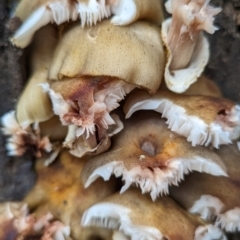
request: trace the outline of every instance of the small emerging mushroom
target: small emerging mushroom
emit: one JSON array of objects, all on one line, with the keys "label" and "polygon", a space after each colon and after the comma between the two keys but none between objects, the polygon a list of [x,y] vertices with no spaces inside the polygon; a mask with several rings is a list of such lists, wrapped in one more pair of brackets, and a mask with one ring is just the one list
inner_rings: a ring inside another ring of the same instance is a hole
[{"label": "small emerging mushroom", "polygon": [[209,45],[207,40],[204,36],[202,32],[203,31],[213,34],[217,28],[213,24],[214,16],[220,12],[221,8],[215,8],[209,5],[209,0],[202,0],[198,1],[194,0],[168,0],[165,5],[168,12],[172,14],[172,18],[165,20],[162,25],[162,37],[168,51],[168,58],[164,76],[167,87],[172,91],[178,93],[182,93],[186,91],[192,83],[194,83],[204,70],[209,58]]},{"label": "small emerging mushroom", "polygon": [[129,120],[124,123],[124,130],[114,137],[111,149],[107,152],[99,155],[87,161],[82,173],[82,177],[85,187],[89,187],[97,178],[102,177],[105,181],[110,179],[112,174],[119,178],[121,176],[125,183],[121,190],[121,194],[128,189],[132,184],[139,186],[143,193],[150,192],[152,199],[155,200],[159,195],[168,194],[168,188],[172,185],[177,185],[184,177],[184,175],[194,170],[207,173],[218,176],[226,176],[225,168],[221,161],[220,157],[209,149],[204,147],[193,147],[182,137],[171,132],[157,113],[151,112],[138,112]]},{"label": "small emerging mushroom", "polygon": [[226,239],[223,232],[215,226],[206,224],[197,218],[190,215],[174,202],[171,198],[167,197],[159,198],[156,202],[152,202],[149,196],[143,195],[136,189],[131,189],[122,195],[117,193],[90,207],[84,214],[82,220],[82,226],[99,226],[111,229],[118,229],[127,237],[124,239],[140,240],[138,239],[157,240],[161,240],[165,239],[172,240],[182,240],[193,239],[191,240],[217,239],[221,240]]},{"label": "small emerging mushroom", "polygon": [[235,144],[227,146],[223,146],[218,150],[215,151],[221,158],[227,167],[228,177],[217,177],[206,174],[200,174],[195,172],[187,176],[184,182],[182,182],[178,188],[174,187],[170,188],[170,194],[176,201],[186,209],[188,209],[191,213],[200,215],[205,220],[210,221],[216,225],[229,232],[233,232],[237,231],[240,232],[240,203],[239,199],[240,193],[240,178],[239,174],[240,164],[240,152]]},{"label": "small emerging mushroom", "polygon": [[102,239],[109,239],[112,234],[111,231],[99,228],[84,228],[80,226],[79,220],[82,216],[84,211],[92,205],[114,193],[116,188],[116,181],[113,179],[107,183],[100,179],[87,189],[85,189],[79,177],[86,159],[80,159],[75,157],[68,153],[68,151],[64,150],[59,155],[57,160],[53,164],[46,168],[43,161],[40,158],[36,163],[36,170],[38,174],[37,182],[34,187],[25,198],[24,201],[28,204],[31,211],[33,211],[35,216],[39,217],[49,212],[60,221],[71,227],[71,235],[73,239],[89,240],[93,236],[98,236]]},{"label": "small emerging mushroom", "polygon": [[199,145],[203,145],[207,146],[211,144],[217,149],[222,144],[228,144],[237,139],[240,135],[240,106],[227,99],[221,98],[216,98],[208,96],[203,96],[197,95],[193,96],[181,95],[173,93],[167,90],[160,90],[153,96],[149,96],[145,91],[135,90],[130,95],[125,103],[124,110],[126,114],[126,118],[129,118],[135,111],[142,110],[153,110],[162,114],[162,117],[167,118],[167,124],[172,131],[186,137],[187,141],[191,142],[193,146]]},{"label": "small emerging mushroom", "polygon": [[[96,148],[99,142],[103,139],[109,127],[115,124],[118,129],[118,123],[111,117],[110,112],[119,107],[119,102],[131,91],[136,87],[144,88],[151,93],[156,92],[160,85],[163,73],[164,54],[159,29],[155,26],[149,23],[139,21],[128,26],[122,27],[112,25],[109,20],[105,20],[95,26],[83,29],[79,26],[74,26],[65,33],[56,50],[49,73],[49,84],[43,84],[44,90],[48,92],[52,101],[54,113],[59,116],[63,124],[69,126],[73,125],[76,126],[75,136],[78,138],[84,136],[85,140],[94,135],[95,143],[91,147],[92,150]],[[82,156],[81,151],[76,155]]]},{"label": "small emerging mushroom", "polygon": [[33,36],[38,29],[50,23],[54,23],[59,25],[65,22],[74,21],[80,17],[82,27],[96,25],[98,21],[113,16],[110,23],[117,25],[126,25],[136,21],[142,19],[152,22],[158,25],[162,22],[163,16],[161,2],[160,0],[152,0],[150,5],[144,0],[67,0],[22,0],[19,4],[13,16],[20,18],[23,22],[22,26],[21,26],[12,38],[12,42],[19,47],[24,48],[30,43]]}]

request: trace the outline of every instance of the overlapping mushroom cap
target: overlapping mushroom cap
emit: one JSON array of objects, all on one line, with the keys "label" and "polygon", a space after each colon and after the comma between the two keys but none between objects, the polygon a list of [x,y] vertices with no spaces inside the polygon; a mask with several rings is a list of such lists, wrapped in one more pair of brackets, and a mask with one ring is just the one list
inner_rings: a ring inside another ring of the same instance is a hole
[{"label": "overlapping mushroom cap", "polygon": [[74,21],[80,17],[82,28],[86,25],[91,26],[104,19],[113,16],[110,23],[117,25],[126,25],[136,21],[142,19],[152,22],[158,25],[162,22],[163,16],[161,2],[160,0],[152,0],[150,4],[143,0],[89,0],[30,0],[22,0],[19,4],[15,12],[14,16],[19,18],[24,22],[12,39],[12,42],[16,45],[23,48],[29,44],[35,32],[40,28],[50,23],[55,23],[59,25],[65,22]]},{"label": "overlapping mushroom cap", "polygon": [[85,189],[79,177],[86,159],[79,159],[71,155],[66,151],[61,152],[57,160],[53,164],[46,168],[43,161],[39,160],[38,159],[36,168],[38,175],[38,179],[36,184],[34,187],[24,200],[28,205],[31,211],[33,211],[35,216],[39,217],[48,213],[49,212],[57,219],[64,223],[65,225],[69,225],[71,229],[71,236],[75,239],[87,240],[94,236],[98,236],[104,239],[110,239],[112,232],[97,228],[84,228],[80,226],[80,220],[84,211],[95,203],[114,193],[116,186],[116,181],[113,179],[107,183],[100,179],[88,189]]},{"label": "overlapping mushroom cap", "polygon": [[183,240],[190,239],[194,240],[207,239],[217,239],[221,240],[226,239],[222,231],[212,225],[207,225],[203,222],[187,213],[170,198],[168,197],[163,197],[154,202],[152,202],[149,196],[143,195],[136,189],[131,189],[122,195],[117,193],[90,207],[84,214],[82,221],[82,226],[99,226],[112,229],[119,229],[127,237],[124,239],[140,240],[138,239],[157,240],[161,240],[165,239],[172,240]]},{"label": "overlapping mushroom cap", "polygon": [[[49,73],[49,84],[43,85],[44,90],[48,92],[51,98],[55,114],[59,115],[63,125],[76,126],[76,131],[75,138],[83,136],[86,140],[97,133],[99,135],[96,141],[100,142],[104,137],[109,126],[114,125],[119,129],[119,123],[109,113],[119,106],[119,102],[135,87],[139,87],[147,89],[151,93],[157,91],[162,79],[163,71],[164,57],[159,28],[149,23],[143,22],[137,22],[125,27],[120,27],[112,25],[109,20],[105,20],[93,27],[81,29],[78,25],[71,28],[64,35],[56,50]],[[81,157],[85,151],[80,149],[75,151],[75,155]],[[91,152],[99,145],[94,143],[91,147]]]},{"label": "overlapping mushroom cap", "polygon": [[182,137],[171,132],[160,118],[159,114],[152,112],[137,112],[131,119],[124,122],[125,127],[123,131],[113,138],[113,145],[109,151],[91,159],[87,162],[83,170],[82,177],[86,188],[99,177],[108,180],[113,173],[117,177],[121,176],[125,183],[121,190],[122,193],[133,184],[139,186],[143,193],[150,192],[152,199],[156,199],[160,195],[168,193],[168,189],[170,185],[177,185],[184,177],[184,175],[194,170],[211,174],[218,176],[226,176],[225,168],[221,161],[220,157],[209,149],[204,147],[193,147]]},{"label": "overlapping mushroom cap", "polygon": [[202,33],[203,30],[212,34],[217,29],[213,24],[214,16],[220,12],[221,8],[215,8],[209,5],[209,0],[203,0],[199,1],[193,0],[168,0],[165,5],[168,12],[172,14],[172,18],[165,20],[162,25],[162,37],[168,51],[168,58],[164,76],[166,84],[171,91],[178,93],[182,93],[186,91],[192,83],[194,83],[204,70],[209,58],[209,45],[207,40]]},{"label": "overlapping mushroom cap", "polygon": [[211,221],[216,225],[230,232],[236,231],[240,232],[240,201],[239,203],[240,189],[239,185],[240,181],[239,169],[240,167],[240,152],[235,144],[228,146],[222,146],[219,150],[215,150],[227,166],[228,177],[216,177],[206,174],[193,173],[186,177],[185,181],[177,188],[174,187],[170,189],[170,193],[173,198],[185,208],[189,210],[191,213],[198,214],[204,219]]},{"label": "overlapping mushroom cap", "polygon": [[240,134],[239,128],[240,124],[240,106],[227,99],[221,98],[216,98],[208,96],[202,96],[198,95],[190,96],[176,94],[166,90],[159,90],[154,96],[150,96],[145,92],[136,89],[129,97],[126,102],[124,110],[128,119],[135,111],[142,110],[153,110],[161,113],[163,118],[167,118],[167,124],[171,130],[181,135],[186,137],[188,141],[192,143],[193,146],[199,145],[203,145],[207,146],[211,144],[218,149],[221,144],[229,144],[233,140],[237,140]]}]

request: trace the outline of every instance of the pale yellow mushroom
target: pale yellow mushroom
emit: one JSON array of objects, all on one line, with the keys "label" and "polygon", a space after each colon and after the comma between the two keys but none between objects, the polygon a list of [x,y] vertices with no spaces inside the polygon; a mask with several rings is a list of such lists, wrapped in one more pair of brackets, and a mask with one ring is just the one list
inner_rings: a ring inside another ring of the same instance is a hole
[{"label": "pale yellow mushroom", "polygon": [[51,63],[55,47],[57,43],[58,39],[57,35],[57,31],[52,25],[48,25],[37,32],[34,38],[33,43],[31,47],[31,51],[29,60],[30,76],[28,82],[19,99],[17,105],[16,110],[17,116],[17,120],[21,126],[28,126],[33,123],[38,122],[42,122],[47,120],[51,118],[54,114],[52,108],[51,101],[47,93],[44,93],[40,85],[47,82],[48,74],[48,70]]},{"label": "pale yellow mushroom", "polygon": [[168,58],[164,76],[167,87],[172,91],[178,93],[182,93],[186,91],[192,83],[194,83],[204,70],[209,58],[209,45],[207,39],[203,36],[202,31],[205,31],[212,34],[217,29],[213,24],[214,16],[220,12],[221,8],[215,8],[209,5],[209,0],[202,0],[198,1],[192,0],[168,0],[165,5],[168,12],[172,14],[172,18],[165,20],[162,25],[162,35],[165,46],[166,45],[168,52]]},{"label": "pale yellow mushroom", "polygon": [[204,219],[212,221],[216,225],[230,232],[240,231],[240,203],[239,199],[240,193],[240,177],[239,173],[240,165],[240,152],[235,144],[227,146],[223,146],[218,150],[215,151],[221,158],[227,167],[228,177],[216,177],[206,174],[193,173],[187,176],[185,180],[178,188],[174,187],[170,188],[170,193],[173,198],[186,209],[188,209],[191,213],[198,214]]},{"label": "pale yellow mushroom", "polygon": [[168,194],[168,188],[172,185],[177,185],[184,177],[184,175],[194,170],[207,173],[218,176],[226,176],[225,168],[221,161],[220,157],[209,149],[204,147],[193,147],[185,139],[185,138],[173,133],[169,130],[164,122],[157,113],[151,111],[147,112],[136,112],[132,118],[124,122],[124,130],[112,138],[113,143],[111,149],[107,152],[94,157],[87,161],[82,173],[82,177],[85,187],[89,187],[99,176],[105,180],[109,180],[111,175],[122,178],[125,183],[121,190],[121,194],[132,185],[136,185],[140,187],[143,193],[149,192],[154,201],[159,195]]},{"label": "pale yellow mushroom", "polygon": [[[115,109],[119,106],[119,102],[135,87],[145,88],[151,93],[156,92],[160,85],[163,73],[164,57],[159,28],[149,23],[143,22],[137,22],[125,27],[121,27],[112,25],[109,20],[105,20],[93,27],[83,29],[78,25],[71,28],[65,33],[56,50],[49,73],[49,83],[43,86],[45,91],[49,93],[52,101],[54,113],[60,116],[63,125],[76,126],[76,138],[83,136],[86,140],[92,135],[99,134],[103,129],[107,131],[110,125],[118,125],[110,114]],[[98,145],[96,144],[91,147],[93,149]],[[100,134],[98,142],[102,138]],[[76,153],[80,157],[82,153]]]},{"label": "pale yellow mushroom", "polygon": [[217,149],[222,144],[228,144],[237,139],[240,135],[239,127],[240,125],[240,106],[229,100],[222,98],[218,98],[207,96],[194,95],[192,96],[181,95],[173,93],[167,90],[160,90],[153,96],[149,96],[145,91],[135,90],[130,95],[127,100],[124,107],[124,111],[128,119],[135,111],[142,110],[153,110],[162,114],[162,117],[167,118],[168,127],[174,132],[186,137],[187,141],[191,142],[193,146],[199,145],[203,145],[207,146],[211,144]]},{"label": "pale yellow mushroom", "polygon": [[150,5],[146,0],[22,0],[19,4],[13,16],[19,18],[24,22],[15,34],[12,39],[13,44],[23,48],[29,44],[35,32],[42,27],[50,23],[55,23],[59,25],[65,22],[74,21],[80,17],[82,27],[96,25],[98,21],[113,16],[110,23],[117,25],[127,25],[140,19],[143,19],[154,23],[155,24],[160,25],[163,19],[162,5],[160,0],[152,0]]},{"label": "pale yellow mushroom", "polygon": [[116,186],[116,182],[114,179],[107,183],[100,179],[88,189],[84,189],[80,176],[82,169],[86,159],[79,159],[71,155],[66,151],[61,152],[57,160],[53,164],[46,168],[44,165],[44,161],[38,159],[36,166],[36,170],[38,174],[38,179],[35,186],[26,197],[24,200],[37,218],[50,212],[54,217],[62,222],[66,225],[70,226],[71,230],[71,237],[74,239],[83,240],[87,240],[94,236],[102,237],[102,239],[110,239],[112,232],[97,228],[84,228],[80,226],[80,222],[83,212],[93,204],[114,193]]},{"label": "pale yellow mushroom", "polygon": [[90,207],[84,214],[82,221],[82,226],[99,226],[111,229],[118,229],[127,237],[123,239],[140,240],[138,239],[149,240],[161,240],[165,239],[170,240],[184,240],[217,239],[222,240],[226,238],[221,230],[211,225],[207,225],[197,218],[192,216],[185,211],[170,198],[168,197],[161,197],[156,202],[152,202],[150,196],[142,195],[137,189],[131,189],[122,195],[117,193]]}]

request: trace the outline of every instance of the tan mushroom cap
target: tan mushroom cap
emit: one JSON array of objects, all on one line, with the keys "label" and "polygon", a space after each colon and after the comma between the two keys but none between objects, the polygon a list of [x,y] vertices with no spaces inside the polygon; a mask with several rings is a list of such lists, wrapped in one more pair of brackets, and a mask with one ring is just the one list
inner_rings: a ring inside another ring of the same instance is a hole
[{"label": "tan mushroom cap", "polygon": [[111,23],[115,25],[127,25],[140,19],[152,22],[155,24],[160,25],[163,19],[162,5],[160,0],[152,0],[150,5],[146,0],[122,0],[116,1],[100,0],[34,0],[30,1],[26,0],[22,0],[19,4],[15,12],[14,16],[19,18],[24,21],[22,25],[18,30],[12,39],[12,42],[19,47],[26,47],[30,42],[35,32],[40,28],[50,23],[55,23],[58,25],[62,23],[77,20],[79,14],[82,27],[95,25],[103,19],[108,18],[112,15]]},{"label": "tan mushroom cap", "polygon": [[109,20],[105,20],[100,23],[90,28],[82,28],[79,26],[74,26],[64,35],[55,52],[51,67],[49,73],[49,79],[54,80],[60,80],[65,77],[69,78],[73,78],[77,76],[107,76],[117,78],[126,82],[148,90],[151,93],[156,92],[162,80],[164,63],[164,55],[159,28],[149,23],[140,21],[124,27],[115,26],[111,24]]},{"label": "tan mushroom cap", "polygon": [[124,122],[124,130],[112,138],[112,146],[110,150],[91,159],[86,164],[82,173],[82,177],[85,187],[87,187],[98,178],[101,177],[105,180],[109,180],[110,176],[113,174],[118,177],[122,176],[125,184],[122,188],[121,193],[130,187],[130,185],[135,184],[140,187],[143,193],[150,192],[152,199],[156,199],[160,195],[168,193],[168,187],[171,185],[177,185],[189,171],[195,170],[201,172],[206,172],[215,175],[226,175],[225,168],[220,159],[220,157],[209,149],[204,147],[193,147],[182,137],[171,132],[160,118],[159,114],[152,112],[137,112],[131,119]]},{"label": "tan mushroom cap", "polygon": [[215,147],[218,148],[220,144],[229,144],[233,140],[239,138],[239,132],[238,130],[240,122],[240,107],[231,101],[223,98],[216,98],[208,96],[202,96],[198,95],[192,96],[181,95],[173,93],[167,90],[159,90],[154,96],[150,96],[145,92],[141,90],[134,90],[127,99],[124,108],[127,119],[136,111],[141,110],[154,110],[163,114],[161,116],[167,118],[167,123],[172,131],[186,137],[188,141],[192,143],[193,146],[198,145],[207,145],[211,144]]},{"label": "tan mushroom cap", "polygon": [[49,25],[36,32],[38,33],[34,37],[30,59],[30,72],[31,74],[27,84],[17,104],[16,110],[17,114],[17,119],[20,125],[27,126],[35,122],[42,122],[50,119],[53,115],[52,105],[48,94],[43,92],[42,87],[39,85],[47,82],[48,71],[57,40],[57,31],[53,26]]},{"label": "tan mushroom cap", "polygon": [[203,218],[215,222],[219,226],[227,231],[233,232],[236,231],[240,231],[240,204],[239,200],[240,192],[240,178],[239,174],[240,162],[240,153],[235,143],[234,145],[223,146],[218,150],[215,151],[221,158],[226,165],[229,177],[216,177],[206,174],[200,174],[195,172],[187,176],[185,180],[178,188],[174,187],[170,188],[170,194],[178,203],[186,209],[195,214],[199,214]]},{"label": "tan mushroom cap", "polygon": [[[156,202],[152,202],[148,195],[143,195],[136,189],[131,189],[122,195],[117,193],[90,207],[84,214],[82,221],[82,226],[92,226],[96,225],[113,229],[119,229],[133,240],[142,239],[154,240],[156,239],[160,240],[162,239],[175,240],[198,239],[203,239],[198,236],[198,233],[195,233],[197,228],[200,227],[206,228],[204,223],[197,218],[192,216],[186,212],[169,197],[165,197],[159,198]],[[214,235],[207,233],[205,234],[209,237]],[[220,233],[221,231],[215,228],[216,232]],[[217,240],[222,238],[213,238]]]},{"label": "tan mushroom cap", "polygon": [[100,179],[88,189],[84,189],[83,185],[80,178],[80,174],[86,159],[79,159],[70,155],[67,151],[63,151],[57,160],[53,164],[46,168],[41,160],[37,160],[36,168],[38,175],[38,179],[36,184],[32,190],[24,200],[28,204],[31,211],[32,209],[37,217],[45,214],[49,212],[56,218],[65,224],[71,226],[71,235],[74,239],[87,240],[89,235],[98,235],[103,236],[103,239],[111,239],[105,236],[111,236],[111,231],[106,231],[97,228],[84,230],[80,225],[80,220],[84,211],[93,204],[99,201],[115,192],[115,183],[114,179],[110,183],[105,183]]}]

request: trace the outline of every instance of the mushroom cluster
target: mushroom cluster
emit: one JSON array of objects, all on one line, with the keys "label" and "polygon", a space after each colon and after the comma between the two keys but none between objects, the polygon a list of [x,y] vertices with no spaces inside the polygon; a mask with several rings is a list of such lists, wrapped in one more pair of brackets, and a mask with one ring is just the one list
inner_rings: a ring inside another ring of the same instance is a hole
[{"label": "mushroom cluster", "polygon": [[213,25],[214,16],[222,9],[211,6],[208,0],[168,0],[165,4],[166,9],[173,17],[164,20],[161,0],[96,0],[21,0],[13,15],[23,22],[11,40],[15,46],[28,49],[29,79],[17,103],[15,110],[5,114],[2,118],[2,131],[7,137],[6,147],[8,156],[20,156],[30,151],[35,158],[35,167],[38,177],[36,184],[21,202],[6,202],[0,204],[0,239],[83,240],[99,239],[112,240],[227,240],[227,233],[240,232],[240,143],[240,106],[224,97],[216,84],[202,75],[209,58],[209,45],[203,31],[213,34],[217,28]]}]

